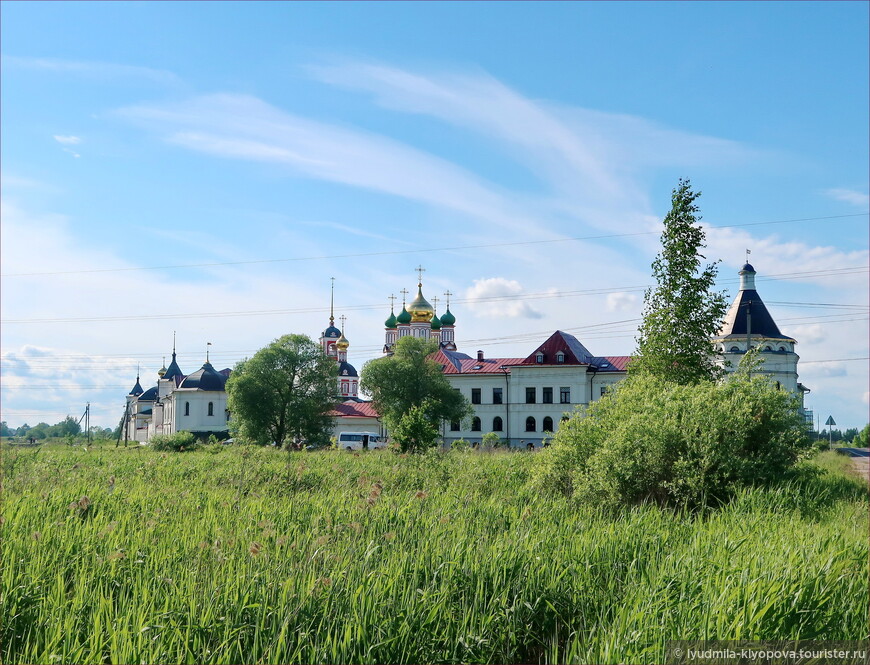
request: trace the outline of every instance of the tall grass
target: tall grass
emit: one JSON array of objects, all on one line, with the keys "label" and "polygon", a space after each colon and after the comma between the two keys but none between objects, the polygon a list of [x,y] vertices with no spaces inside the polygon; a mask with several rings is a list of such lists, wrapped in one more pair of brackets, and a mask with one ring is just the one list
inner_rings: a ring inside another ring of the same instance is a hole
[{"label": "tall grass", "polygon": [[644,506],[613,515],[557,497],[536,495],[528,483],[536,455],[456,453],[401,457],[391,454],[297,453],[213,447],[193,453],[169,454],[140,449],[3,450],[2,605],[0,652],[5,663],[183,662],[188,663],[316,662],[344,663],[427,662],[662,662],[666,639],[859,639],[868,637],[867,537],[868,519],[866,486],[843,476],[803,472],[778,487],[745,491],[725,508],[698,514],[682,514]]}]

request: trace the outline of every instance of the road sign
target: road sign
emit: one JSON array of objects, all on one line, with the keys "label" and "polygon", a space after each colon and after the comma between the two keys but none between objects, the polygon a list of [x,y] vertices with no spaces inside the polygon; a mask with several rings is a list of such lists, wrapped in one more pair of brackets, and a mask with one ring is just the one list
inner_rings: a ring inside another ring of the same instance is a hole
[{"label": "road sign", "polygon": [[833,417],[829,415],[828,419],[826,420],[825,424],[829,426],[836,425],[836,423],[833,418]]}]

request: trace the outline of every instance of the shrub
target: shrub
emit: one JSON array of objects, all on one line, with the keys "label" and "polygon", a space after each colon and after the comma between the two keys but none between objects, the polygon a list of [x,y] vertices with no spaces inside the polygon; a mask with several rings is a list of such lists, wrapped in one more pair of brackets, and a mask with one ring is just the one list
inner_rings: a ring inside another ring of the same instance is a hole
[{"label": "shrub", "polygon": [[160,451],[182,451],[194,449],[196,441],[194,435],[190,432],[179,432],[169,435],[157,435],[150,440],[150,444],[153,450]]},{"label": "shrub", "polygon": [[459,451],[467,451],[471,449],[471,444],[466,440],[462,438],[454,440],[451,444],[451,449]]},{"label": "shrub", "polygon": [[493,432],[488,432],[483,435],[482,439],[482,443],[484,447],[489,448],[497,448],[501,446],[502,442],[500,438],[497,433]]},{"label": "shrub", "polygon": [[587,501],[613,505],[647,501],[692,506],[728,499],[737,488],[778,480],[811,446],[794,396],[774,388],[766,378],[738,372],[722,383],[706,381],[691,385],[676,385],[649,375],[630,376],[614,391],[591,406],[585,419],[575,414],[556,434],[538,478],[544,484]]}]

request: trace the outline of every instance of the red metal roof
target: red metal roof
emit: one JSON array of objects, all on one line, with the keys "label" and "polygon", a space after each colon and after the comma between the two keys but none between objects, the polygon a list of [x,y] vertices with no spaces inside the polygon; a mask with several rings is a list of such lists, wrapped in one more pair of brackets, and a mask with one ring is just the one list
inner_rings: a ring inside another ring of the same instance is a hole
[{"label": "red metal roof", "polygon": [[368,401],[347,400],[336,405],[334,409],[327,414],[333,417],[349,417],[372,418],[378,418],[379,415],[375,409],[372,402]]},{"label": "red metal roof", "polygon": [[[523,360],[523,364],[549,364],[574,365],[589,364],[592,358],[591,353],[572,335],[558,330],[531,354]],[[556,357],[560,350],[564,355],[564,361],[557,364]],[[536,357],[538,353],[544,353],[544,363],[538,363]]]}]

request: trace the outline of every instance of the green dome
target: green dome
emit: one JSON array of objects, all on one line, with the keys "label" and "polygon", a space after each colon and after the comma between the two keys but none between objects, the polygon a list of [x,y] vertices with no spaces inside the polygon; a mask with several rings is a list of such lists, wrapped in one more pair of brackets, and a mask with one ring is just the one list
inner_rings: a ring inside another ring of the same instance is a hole
[{"label": "green dome", "polygon": [[396,318],[397,324],[410,324],[412,319],[411,314],[407,311],[404,305],[402,311]]},{"label": "green dome", "polygon": [[440,330],[442,326],[442,322],[436,314],[432,319],[430,324],[432,330]]},{"label": "green dome", "polygon": [[440,320],[442,325],[455,325],[455,318],[448,308],[445,313],[441,316]]},{"label": "green dome", "polygon": [[391,314],[385,322],[385,327],[389,329],[396,328],[397,322],[397,317],[391,310]]}]

